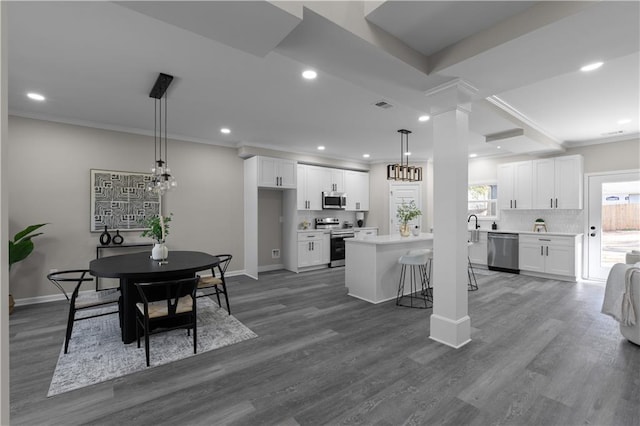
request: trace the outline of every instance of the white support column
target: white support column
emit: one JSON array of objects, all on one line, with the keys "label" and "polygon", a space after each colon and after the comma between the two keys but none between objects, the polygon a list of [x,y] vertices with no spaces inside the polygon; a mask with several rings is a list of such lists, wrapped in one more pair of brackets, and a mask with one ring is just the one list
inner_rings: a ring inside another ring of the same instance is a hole
[{"label": "white support column", "polygon": [[468,173],[468,106],[471,93],[469,87],[459,82],[455,82],[430,93],[431,101],[439,105],[437,113],[432,114],[434,149],[433,171],[434,175],[434,250],[433,269],[434,305],[430,323],[430,338],[457,349],[470,341],[470,318],[468,314],[467,275],[467,199]]},{"label": "white support column", "polygon": [[7,76],[8,72],[7,55],[7,11],[6,2],[0,2],[0,137],[0,239],[1,243],[0,248],[0,425],[8,425],[10,419],[9,412],[10,408],[9,387],[9,360],[10,356],[9,347],[9,331],[8,296],[9,292],[8,253],[8,244],[6,243],[9,239],[8,230],[8,162],[7,155],[8,149],[7,126],[8,119],[7,102]]}]

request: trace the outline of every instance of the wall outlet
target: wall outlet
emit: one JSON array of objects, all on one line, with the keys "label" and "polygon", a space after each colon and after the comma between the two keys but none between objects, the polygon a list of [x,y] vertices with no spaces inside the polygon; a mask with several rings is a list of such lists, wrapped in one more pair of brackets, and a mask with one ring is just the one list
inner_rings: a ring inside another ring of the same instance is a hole
[{"label": "wall outlet", "polygon": [[273,259],[280,258],[280,249],[272,249],[272,257]]}]

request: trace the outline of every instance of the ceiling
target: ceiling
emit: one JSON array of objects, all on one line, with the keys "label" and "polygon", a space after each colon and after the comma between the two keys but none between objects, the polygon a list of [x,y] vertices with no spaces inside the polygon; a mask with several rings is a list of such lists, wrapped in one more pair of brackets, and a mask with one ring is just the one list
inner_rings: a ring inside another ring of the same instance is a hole
[{"label": "ceiling", "polygon": [[[337,2],[250,2],[8,2],[9,114],[145,134],[153,134],[153,103],[148,94],[159,72],[176,76],[168,91],[168,134],[177,139],[235,147],[259,147],[303,154],[318,154],[317,145],[326,146],[323,156],[366,162],[397,160],[400,140],[397,129],[409,128],[412,155],[418,159],[432,158],[432,121],[418,122],[417,117],[437,110],[428,91],[459,78],[478,89],[471,106],[469,152],[487,156],[521,153],[561,152],[571,146],[637,138],[640,130],[640,2],[439,2],[435,1]],[[485,136],[515,131],[518,136],[486,144]],[[594,61],[605,62],[600,69],[585,74],[578,68]],[[319,72],[316,81],[302,80],[301,72],[309,67]],[[25,95],[34,91],[46,96],[45,102],[34,102]],[[393,106],[385,110],[373,105],[382,99]],[[220,134],[221,126],[232,129],[229,135]]]}]

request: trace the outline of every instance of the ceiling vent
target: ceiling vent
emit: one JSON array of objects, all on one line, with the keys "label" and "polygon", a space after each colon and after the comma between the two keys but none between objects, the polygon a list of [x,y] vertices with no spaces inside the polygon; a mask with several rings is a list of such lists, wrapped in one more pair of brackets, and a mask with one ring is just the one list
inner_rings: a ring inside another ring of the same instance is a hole
[{"label": "ceiling vent", "polygon": [[384,100],[382,100],[375,102],[373,105],[383,109],[388,109],[393,107],[394,106]]},{"label": "ceiling vent", "polygon": [[623,132],[622,130],[616,130],[618,131],[614,131],[603,133],[602,132],[601,136],[612,136],[620,134],[624,133]]}]

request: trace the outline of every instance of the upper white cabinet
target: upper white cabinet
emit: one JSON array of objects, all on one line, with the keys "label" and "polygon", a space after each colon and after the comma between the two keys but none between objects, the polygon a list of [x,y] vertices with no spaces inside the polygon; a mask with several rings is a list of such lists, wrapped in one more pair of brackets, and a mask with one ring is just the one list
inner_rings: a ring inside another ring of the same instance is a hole
[{"label": "upper white cabinet", "polygon": [[297,165],[298,184],[297,191],[297,210],[322,210],[322,191],[328,191],[331,184],[331,169],[321,167],[305,165]]},{"label": "upper white cabinet", "polygon": [[267,157],[258,157],[258,186],[263,187],[289,189],[296,189],[297,171],[297,161]]},{"label": "upper white cabinet", "polygon": [[532,161],[522,161],[524,162],[507,163],[498,165],[497,169],[498,187],[498,205],[500,209],[532,209]]},{"label": "upper white cabinet", "polygon": [[325,189],[325,191],[330,192],[345,192],[345,170],[339,169],[328,169],[330,172],[330,176],[328,189]]},{"label": "upper white cabinet", "polygon": [[346,170],[344,173],[344,185],[347,201],[346,210],[351,211],[369,211],[369,172],[362,172]]},{"label": "upper white cabinet", "polygon": [[533,209],[583,209],[583,157],[580,155],[573,155],[533,161]]},{"label": "upper white cabinet", "polygon": [[297,167],[297,210],[322,210],[322,192],[346,192],[347,196],[347,203],[346,210],[369,210],[369,181],[368,172],[360,172],[316,166],[299,164]]}]

